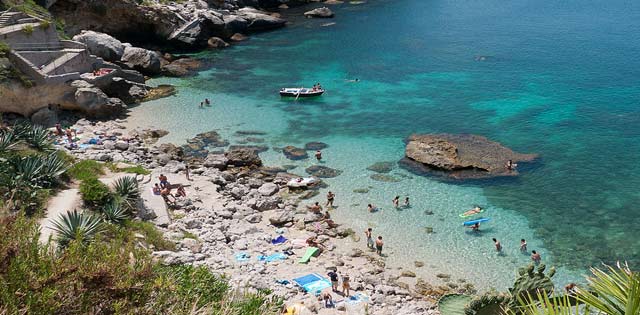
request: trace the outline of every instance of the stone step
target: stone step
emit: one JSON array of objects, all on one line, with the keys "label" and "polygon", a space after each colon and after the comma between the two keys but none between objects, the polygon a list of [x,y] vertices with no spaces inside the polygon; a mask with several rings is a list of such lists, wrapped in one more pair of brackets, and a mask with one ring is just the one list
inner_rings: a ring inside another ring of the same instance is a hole
[{"label": "stone step", "polygon": [[80,53],[76,52],[69,52],[59,57],[51,62],[45,66],[41,68],[41,72],[47,74],[51,73],[52,72],[58,68],[62,66],[69,61],[77,57]]}]

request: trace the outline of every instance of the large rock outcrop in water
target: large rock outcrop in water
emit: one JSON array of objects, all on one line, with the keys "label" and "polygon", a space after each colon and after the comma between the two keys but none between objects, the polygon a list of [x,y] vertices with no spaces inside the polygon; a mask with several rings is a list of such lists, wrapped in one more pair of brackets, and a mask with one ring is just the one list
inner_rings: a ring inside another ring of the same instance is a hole
[{"label": "large rock outcrop in water", "polygon": [[518,153],[498,143],[481,136],[474,135],[428,134],[423,135],[415,134],[408,137],[405,152],[405,157],[399,162],[403,167],[418,173],[432,173],[455,179],[479,179],[503,176],[518,176],[517,170],[510,170],[506,168],[507,161],[512,159],[513,163],[531,161],[537,158],[537,154],[524,154]]}]

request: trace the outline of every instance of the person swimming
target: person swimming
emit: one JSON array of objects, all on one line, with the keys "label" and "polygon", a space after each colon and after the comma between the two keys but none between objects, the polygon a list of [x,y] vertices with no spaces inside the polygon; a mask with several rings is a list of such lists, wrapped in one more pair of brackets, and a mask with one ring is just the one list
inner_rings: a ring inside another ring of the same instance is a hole
[{"label": "person swimming", "polygon": [[469,216],[474,215],[480,213],[481,213],[482,209],[481,207],[477,206],[476,205],[473,209],[469,210],[464,213],[463,212],[463,216]]},{"label": "person swimming", "polygon": [[377,207],[373,206],[375,205],[370,204],[369,203],[367,207],[369,212],[372,213],[378,211]]}]

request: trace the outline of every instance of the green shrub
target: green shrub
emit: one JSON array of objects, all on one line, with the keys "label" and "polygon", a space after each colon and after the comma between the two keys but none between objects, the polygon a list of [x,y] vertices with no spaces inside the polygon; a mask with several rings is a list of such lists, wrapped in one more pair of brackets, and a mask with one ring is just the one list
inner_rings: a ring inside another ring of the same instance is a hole
[{"label": "green shrub", "polygon": [[135,233],[138,233],[144,236],[147,244],[153,245],[156,250],[176,250],[176,244],[164,238],[162,233],[151,223],[142,221],[127,221],[125,225],[127,229],[128,229]]},{"label": "green shrub", "polygon": [[0,239],[0,314],[138,314],[143,315],[162,314],[183,315],[198,314],[229,315],[258,315],[277,314],[277,308],[282,301],[278,299],[267,299],[264,292],[256,294],[245,294],[231,291],[225,278],[211,274],[205,267],[179,266],[164,266],[152,260],[148,251],[137,245],[138,240],[131,237],[132,232],[128,229],[111,226],[87,245],[72,240],[61,253],[47,250],[47,245],[39,243],[39,229],[34,220],[21,216],[0,219],[0,235],[12,235]]},{"label": "green shrub", "polygon": [[51,23],[47,20],[42,20],[39,25],[40,28],[44,30],[47,30],[51,25]]},{"label": "green shrub", "polygon": [[100,175],[104,175],[104,164],[101,163],[94,160],[82,160],[70,166],[72,167],[66,172],[70,177],[79,180],[86,180],[94,178],[98,178]]},{"label": "green shrub", "polygon": [[96,178],[90,178],[83,181],[80,185],[80,190],[84,203],[88,206],[94,209],[98,209],[104,207],[113,200],[113,196],[107,185],[101,182]]},{"label": "green shrub", "polygon": [[4,58],[11,49],[10,48],[5,42],[1,41],[0,42],[0,57]]},{"label": "green shrub", "polygon": [[24,27],[23,25],[22,31],[27,35],[31,35],[33,33],[34,29],[32,25],[25,25]]}]

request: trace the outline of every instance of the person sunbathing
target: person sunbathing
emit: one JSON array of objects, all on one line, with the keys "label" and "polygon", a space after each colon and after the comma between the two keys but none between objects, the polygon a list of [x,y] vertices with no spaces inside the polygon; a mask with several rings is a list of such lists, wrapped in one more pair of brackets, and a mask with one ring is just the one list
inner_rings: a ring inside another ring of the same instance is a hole
[{"label": "person sunbathing", "polygon": [[474,208],[470,210],[465,212],[463,215],[464,216],[469,216],[474,215],[482,212],[482,208],[478,206],[475,206]]}]

